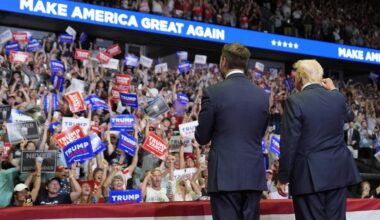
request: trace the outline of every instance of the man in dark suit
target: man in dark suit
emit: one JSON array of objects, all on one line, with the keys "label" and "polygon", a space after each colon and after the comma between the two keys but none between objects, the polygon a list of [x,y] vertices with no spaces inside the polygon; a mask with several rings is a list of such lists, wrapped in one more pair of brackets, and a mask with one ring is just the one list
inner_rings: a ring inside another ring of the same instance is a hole
[{"label": "man in dark suit", "polygon": [[269,95],[257,86],[252,84],[244,74],[250,55],[249,50],[240,44],[228,44],[223,47],[220,62],[220,69],[225,80],[219,84],[208,87],[204,90],[201,109],[195,134],[195,138],[199,144],[204,145],[211,142],[208,165],[208,190],[210,194],[213,219],[238,220],[242,219],[251,220],[259,219],[259,201],[263,190],[267,190],[261,142],[268,124],[269,116]]},{"label": "man in dark suit", "polygon": [[354,122],[350,122],[350,124],[349,129],[345,130],[344,133],[344,138],[345,142],[348,146],[352,146],[352,148],[357,150],[359,149],[360,139],[360,134],[358,130],[353,126],[355,126]]},{"label": "man in dark suit", "polygon": [[323,69],[316,60],[302,60],[295,63],[295,85],[299,93],[288,97],[286,101],[281,131],[280,150],[280,160],[278,192],[282,195],[287,195],[286,187],[289,182],[289,191],[292,196],[295,213],[297,220],[341,220],[345,219],[346,203],[346,187],[360,182],[360,176],[351,154],[345,144],[343,130],[344,122],[353,119],[353,113],[346,107],[345,98],[335,87],[331,79],[322,79]]}]

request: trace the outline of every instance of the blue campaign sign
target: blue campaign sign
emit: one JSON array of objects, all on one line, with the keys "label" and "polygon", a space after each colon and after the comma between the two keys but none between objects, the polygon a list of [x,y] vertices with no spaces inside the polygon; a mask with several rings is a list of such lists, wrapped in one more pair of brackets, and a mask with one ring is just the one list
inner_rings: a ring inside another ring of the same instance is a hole
[{"label": "blue campaign sign", "polygon": [[50,66],[52,73],[61,72],[63,73],[65,71],[64,64],[64,63],[58,60],[50,60],[50,65],[52,66]]},{"label": "blue campaign sign", "polygon": [[123,114],[121,115],[114,115],[110,117],[111,129],[111,130],[126,131],[132,131],[135,123],[135,119],[134,115],[130,114],[131,115]]},{"label": "blue campaign sign", "polygon": [[91,104],[92,106],[92,110],[97,111],[95,110],[102,109],[108,111],[109,109],[108,103],[102,99],[98,96],[94,95],[89,95],[84,99],[86,104]]},{"label": "blue campaign sign", "polygon": [[58,75],[55,73],[53,73],[51,79],[52,82],[55,88],[56,89],[60,92],[63,92],[64,88],[64,86],[65,80],[63,76]]},{"label": "blue campaign sign", "polygon": [[192,65],[187,61],[185,61],[177,65],[178,72],[181,74],[185,73],[186,72],[191,70],[192,69]]},{"label": "blue campaign sign", "polygon": [[270,143],[270,152],[277,156],[278,158],[280,155],[280,138],[275,136],[274,134],[271,138]]},{"label": "blue campaign sign", "polygon": [[[59,109],[59,100],[57,94],[53,93],[52,94],[52,111],[60,110]],[[44,110],[46,114],[48,111],[49,104],[49,100],[48,95],[45,95],[44,98]]]},{"label": "blue campaign sign", "polygon": [[125,65],[129,66],[133,66],[134,67],[138,66],[139,62],[139,57],[137,57],[133,55],[126,55],[125,58]]},{"label": "blue campaign sign", "polygon": [[317,41],[266,33],[240,29],[229,27],[179,19],[148,14],[81,3],[62,0],[39,1],[33,0],[0,0],[0,10],[9,11],[11,12],[65,20],[106,26],[166,35],[223,43],[229,43],[238,42],[250,47],[314,56],[375,64],[380,64],[380,50],[371,49]]},{"label": "blue campaign sign", "polygon": [[177,96],[178,99],[181,104],[185,106],[188,104],[189,100],[188,96],[186,94],[182,93],[178,93]]},{"label": "blue campaign sign", "polygon": [[10,51],[20,51],[19,45],[18,42],[8,42],[5,46],[5,54],[8,55],[10,54]]},{"label": "blue campaign sign", "polygon": [[125,132],[120,132],[120,136],[119,141],[118,148],[123,151],[127,153],[132,156],[134,156],[136,151],[136,145],[137,139]]},{"label": "blue campaign sign", "polygon": [[137,189],[135,190],[111,190],[109,194],[109,202],[112,203],[137,203],[141,202],[142,198],[141,189]]},{"label": "blue campaign sign", "polygon": [[72,35],[66,34],[61,34],[59,37],[59,43],[62,43],[71,44],[73,41],[74,40]]},{"label": "blue campaign sign", "polygon": [[138,107],[138,98],[137,94],[133,93],[120,93],[120,99],[123,106],[131,106],[129,107],[137,109]]},{"label": "blue campaign sign", "polygon": [[49,132],[53,134],[54,134],[54,132],[57,126],[61,124],[57,121],[56,122],[50,123],[49,128]]},{"label": "blue campaign sign", "polygon": [[92,148],[93,154],[96,155],[101,152],[102,152],[107,149],[106,148],[105,145],[97,134],[94,133],[90,135],[90,137]]},{"label": "blue campaign sign", "polygon": [[82,32],[80,35],[79,40],[80,43],[84,43],[87,39],[88,36],[86,32]]},{"label": "blue campaign sign", "polygon": [[67,164],[71,164],[75,161],[80,162],[93,158],[93,152],[91,143],[91,139],[89,136],[85,136],[87,137],[81,138],[70,143],[66,146],[63,149],[64,156],[67,163]]},{"label": "blue campaign sign", "polygon": [[38,51],[41,47],[40,43],[38,42],[40,41],[38,41],[34,39],[35,40],[30,41],[26,46],[26,51],[29,52],[34,52]]}]

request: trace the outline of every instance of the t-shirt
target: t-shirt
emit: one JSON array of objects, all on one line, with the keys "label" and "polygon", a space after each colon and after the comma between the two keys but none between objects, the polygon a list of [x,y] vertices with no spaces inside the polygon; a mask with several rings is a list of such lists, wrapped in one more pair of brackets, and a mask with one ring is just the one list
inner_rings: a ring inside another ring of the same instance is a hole
[{"label": "t-shirt", "polygon": [[167,192],[166,188],[162,188],[159,190],[158,191],[150,187],[147,187],[146,198],[145,202],[168,202],[169,200],[166,194],[167,194]]},{"label": "t-shirt", "polygon": [[17,171],[16,168],[9,168],[11,169],[1,170],[0,171],[0,207],[5,207],[8,205],[9,205],[13,192],[14,186],[14,179],[15,179],[17,175]]},{"label": "t-shirt", "polygon": [[65,204],[72,204],[71,197],[70,199],[70,194],[66,193],[62,194],[60,194],[56,197],[51,197],[50,199],[46,193],[42,194],[39,194],[34,204],[37,205],[48,205]]}]

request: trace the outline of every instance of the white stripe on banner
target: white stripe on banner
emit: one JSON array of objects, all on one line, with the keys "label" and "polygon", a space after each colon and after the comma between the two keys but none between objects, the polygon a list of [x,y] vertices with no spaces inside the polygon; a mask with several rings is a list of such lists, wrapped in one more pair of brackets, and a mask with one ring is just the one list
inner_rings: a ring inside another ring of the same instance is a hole
[{"label": "white stripe on banner", "polygon": [[[114,218],[116,217],[110,218],[105,217],[103,218],[64,218],[67,220],[105,220],[103,219],[112,220],[122,220],[120,219],[127,220],[212,220],[212,216],[210,215],[206,215],[208,216],[174,216],[168,217],[170,216],[164,217],[165,216],[155,217],[126,217]],[[369,211],[365,211],[347,212],[347,220],[379,220],[380,212],[380,210],[371,210]],[[261,215],[260,218],[262,220],[293,220],[295,219],[294,214],[284,214],[276,215],[278,214],[274,215]]]}]

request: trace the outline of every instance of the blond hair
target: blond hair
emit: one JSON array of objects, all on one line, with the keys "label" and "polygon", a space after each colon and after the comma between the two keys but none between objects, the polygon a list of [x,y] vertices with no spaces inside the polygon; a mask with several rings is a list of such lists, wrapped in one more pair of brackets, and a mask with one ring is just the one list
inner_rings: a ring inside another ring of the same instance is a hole
[{"label": "blond hair", "polygon": [[302,79],[302,84],[311,83],[320,83],[323,77],[323,69],[321,65],[315,60],[314,59],[310,59],[308,60],[300,60],[296,62],[293,66],[293,67],[297,73]]}]

